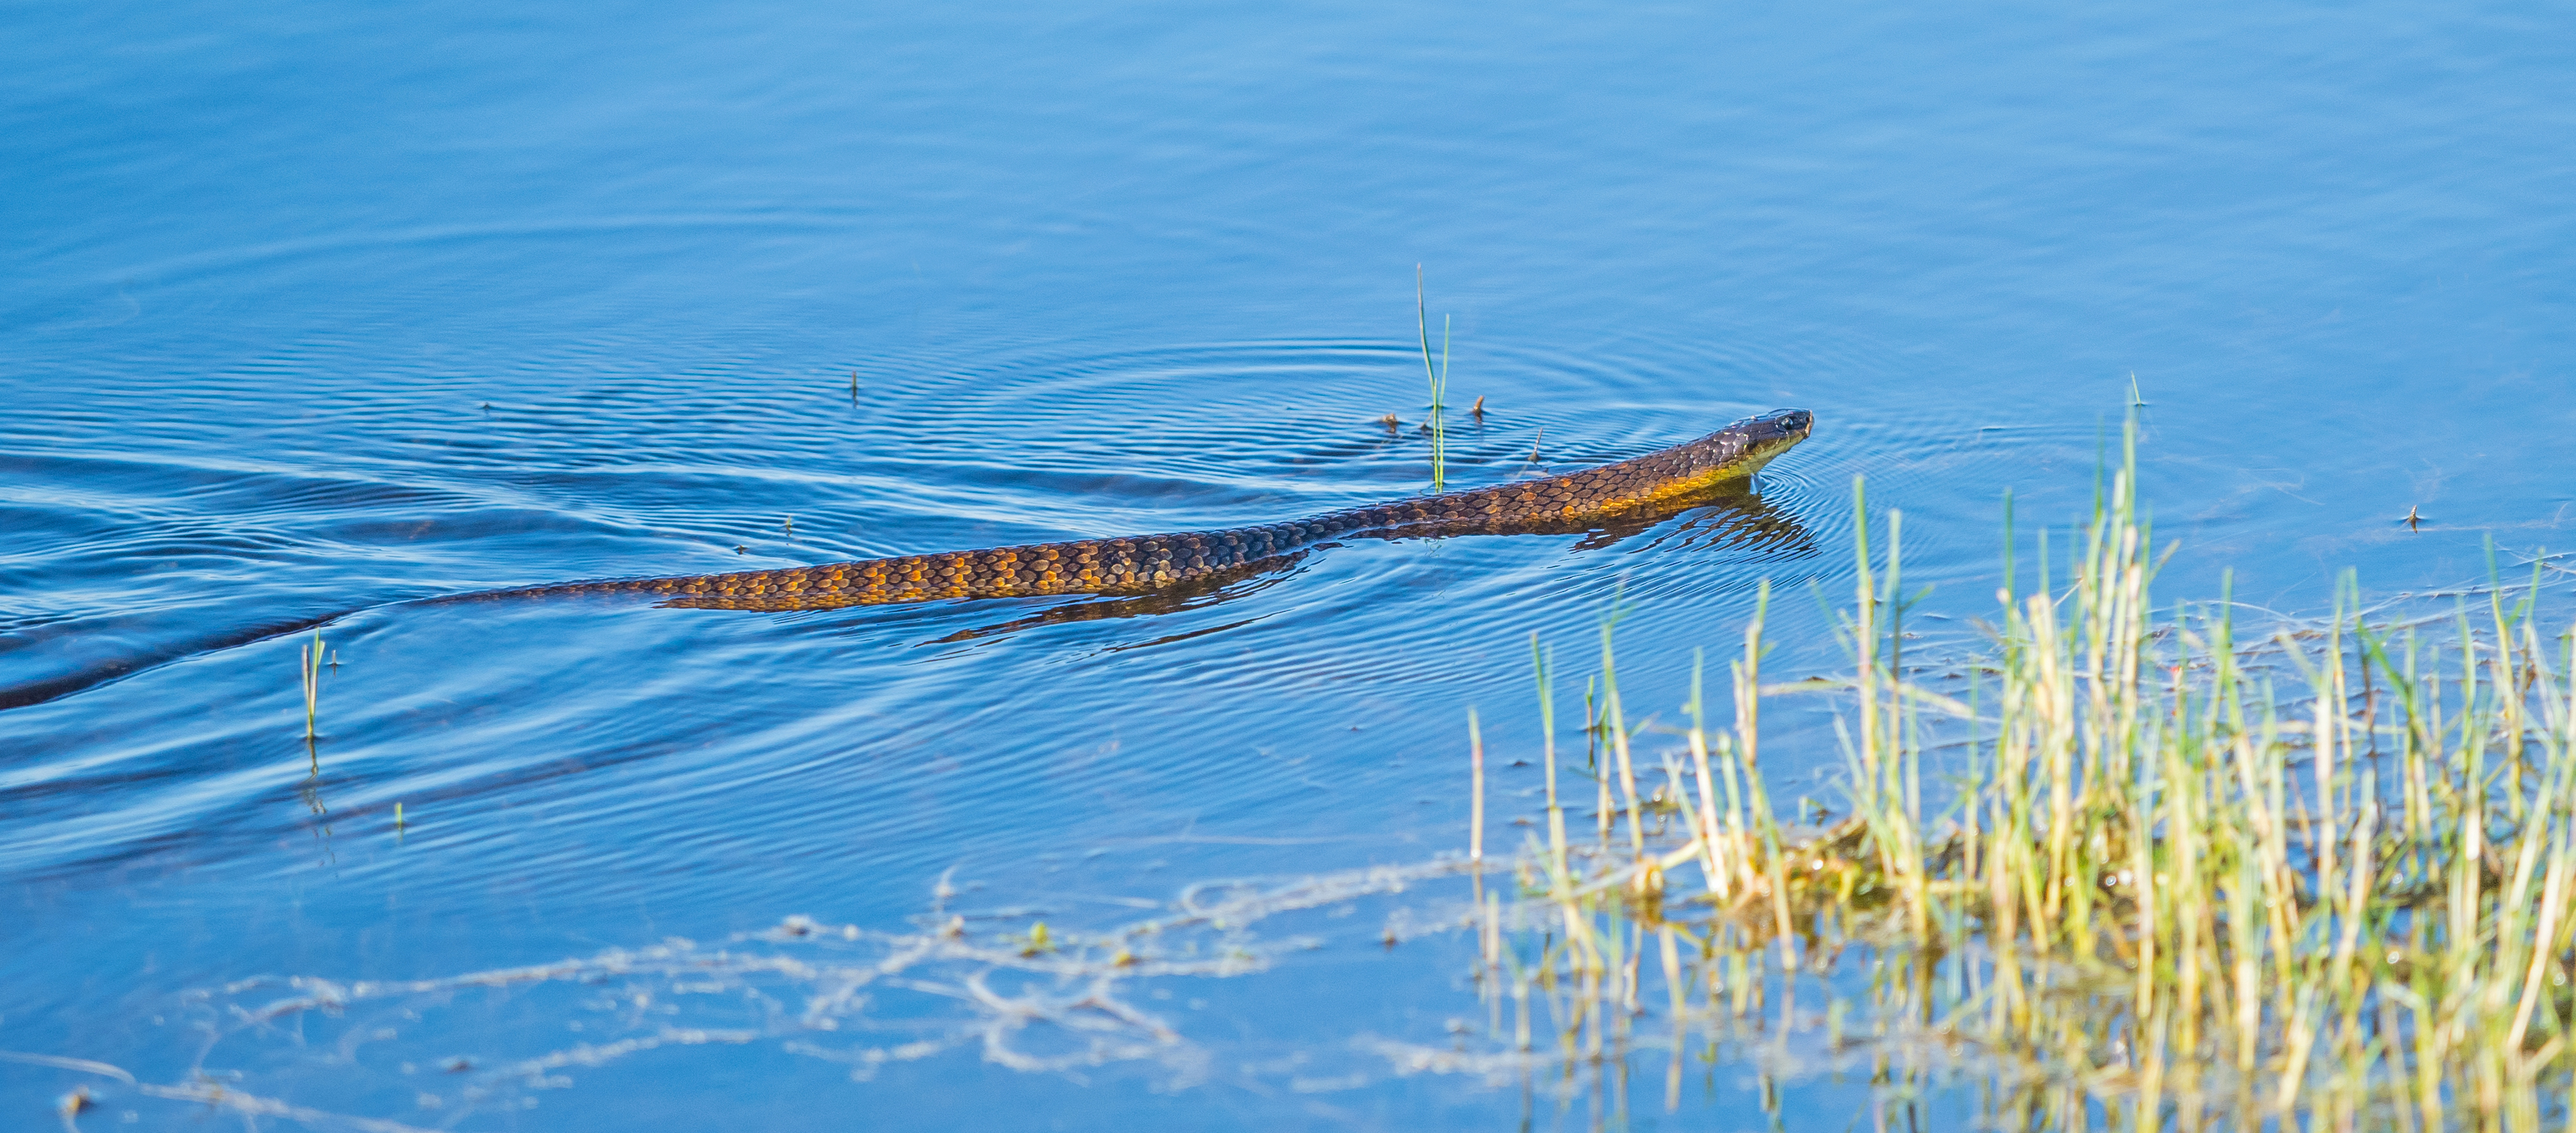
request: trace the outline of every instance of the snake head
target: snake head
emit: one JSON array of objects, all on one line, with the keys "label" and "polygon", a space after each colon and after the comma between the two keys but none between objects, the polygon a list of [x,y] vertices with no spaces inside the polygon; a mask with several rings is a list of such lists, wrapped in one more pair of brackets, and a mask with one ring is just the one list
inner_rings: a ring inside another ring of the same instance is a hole
[{"label": "snake head", "polygon": [[1780,409],[1750,419],[1743,425],[1759,440],[1802,440],[1812,432],[1814,424],[1813,412],[1802,409]]},{"label": "snake head", "polygon": [[1807,438],[1813,430],[1814,414],[1805,409],[1781,409],[1736,422],[1708,439],[1722,443],[1718,454],[1725,463],[1719,473],[1720,477],[1748,476],[1772,459]]},{"label": "snake head", "polygon": [[1737,422],[1725,431],[1741,437],[1741,454],[1756,466],[1802,441],[1810,435],[1814,426],[1814,413],[1803,409],[1781,409]]}]

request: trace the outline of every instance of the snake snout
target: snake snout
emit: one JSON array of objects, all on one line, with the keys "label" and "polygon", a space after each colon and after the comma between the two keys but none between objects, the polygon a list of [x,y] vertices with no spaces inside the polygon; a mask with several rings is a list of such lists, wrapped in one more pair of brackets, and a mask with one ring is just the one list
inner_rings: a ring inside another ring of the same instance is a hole
[{"label": "snake snout", "polygon": [[1802,437],[1812,431],[1814,421],[1812,412],[1801,409],[1784,409],[1765,415],[1761,420],[1777,429],[1782,434]]}]

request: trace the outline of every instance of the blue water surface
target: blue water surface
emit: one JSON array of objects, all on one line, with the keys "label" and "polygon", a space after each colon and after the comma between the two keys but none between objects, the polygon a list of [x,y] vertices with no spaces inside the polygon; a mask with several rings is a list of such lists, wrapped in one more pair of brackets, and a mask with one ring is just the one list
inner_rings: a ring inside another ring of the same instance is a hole
[{"label": "blue water surface", "polygon": [[[1641,715],[1676,716],[1695,646],[1730,652],[1763,578],[1775,581],[1776,672],[1826,672],[1840,656],[1814,599],[1849,585],[1851,478],[1904,517],[1906,570],[1952,627],[1992,609],[2005,489],[2028,530],[2080,519],[2133,400],[2159,539],[2179,540],[2160,592],[2314,615],[2346,567],[2377,597],[2448,587],[2575,542],[2576,13],[2530,4],[1452,5],[232,5],[35,0],[0,15],[0,1048],[52,1060],[0,1064],[0,1114],[31,1128],[75,1085],[98,1092],[89,1126],[198,1128],[210,1106],[136,1088],[189,1083],[274,1102],[269,1124],[574,1129],[1010,1124],[1044,1128],[1771,1127],[1751,1062],[1698,1060],[1668,1111],[1662,1079],[1557,1094],[1401,1053],[1491,1046],[1444,880],[1314,905],[1252,949],[1254,974],[1139,978],[1122,1000],[1157,1021],[988,1035],[961,971],[915,971],[909,1054],[866,1062],[849,1034],[778,1035],[833,990],[821,957],[879,963],[875,933],[1114,926],[1215,880],[1416,866],[1464,844],[1464,716],[1476,707],[1497,760],[1499,824],[1536,808],[1533,633],[1579,678],[1618,600],[1622,683]],[[1760,479],[1760,535],[1723,508],[1631,533],[1355,544],[1173,609],[1013,601],[791,614],[413,600],[567,578],[710,571],[1278,520],[1428,488],[1416,265],[1434,338],[1452,336],[1452,479],[1471,485],[1628,457],[1785,405],[1816,410],[1818,433]],[[1786,718],[1770,755],[1779,795],[1830,794],[1830,718]],[[1823,1075],[1789,1085],[1788,1128],[1845,1129],[1867,1090]],[[374,980],[419,988],[280,1016],[262,1006]],[[454,978],[611,953],[553,984]],[[297,654],[318,632],[326,655],[309,749]]]}]

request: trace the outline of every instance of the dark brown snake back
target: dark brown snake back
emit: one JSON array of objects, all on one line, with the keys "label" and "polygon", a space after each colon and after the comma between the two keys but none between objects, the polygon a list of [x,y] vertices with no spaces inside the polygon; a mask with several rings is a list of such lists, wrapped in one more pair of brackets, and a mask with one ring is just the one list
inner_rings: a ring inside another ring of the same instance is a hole
[{"label": "dark brown snake back", "polygon": [[1155,594],[1257,572],[1335,538],[1578,532],[1600,520],[1655,510],[1674,510],[1744,477],[1812,432],[1813,416],[1805,410],[1782,410],[1738,422],[1706,437],[1622,462],[1553,477],[1404,500],[1275,524],[1222,530],[1041,544],[825,564],[787,569],[575,583],[493,592],[475,598],[626,594],[660,597],[664,606],[773,610],[813,609],[965,598]]}]

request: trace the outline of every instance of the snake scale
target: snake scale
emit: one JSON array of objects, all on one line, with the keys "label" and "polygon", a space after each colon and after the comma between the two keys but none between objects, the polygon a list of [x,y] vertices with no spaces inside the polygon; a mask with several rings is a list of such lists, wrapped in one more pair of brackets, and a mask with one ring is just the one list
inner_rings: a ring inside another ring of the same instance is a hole
[{"label": "snake scale", "polygon": [[1078,595],[1152,595],[1266,571],[1331,540],[1359,537],[1394,538],[1585,531],[1603,520],[1678,512],[1742,480],[1813,431],[1813,415],[1806,410],[1781,410],[1736,422],[1705,437],[1624,461],[1557,476],[1408,499],[1275,524],[1206,531],[1048,543],[833,563],[785,569],[571,583],[477,594],[488,598],[591,595],[651,596],[672,607],[795,610],[956,599]]}]

